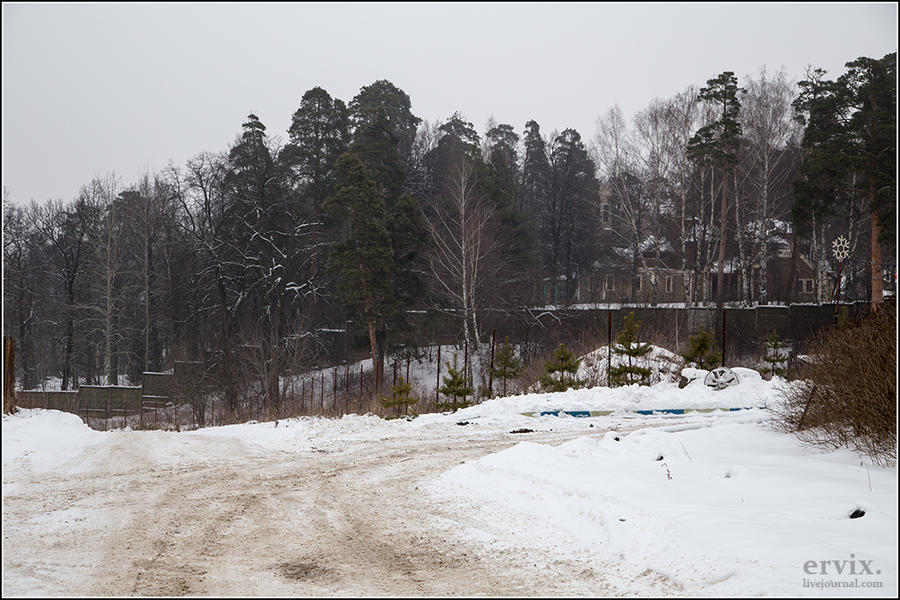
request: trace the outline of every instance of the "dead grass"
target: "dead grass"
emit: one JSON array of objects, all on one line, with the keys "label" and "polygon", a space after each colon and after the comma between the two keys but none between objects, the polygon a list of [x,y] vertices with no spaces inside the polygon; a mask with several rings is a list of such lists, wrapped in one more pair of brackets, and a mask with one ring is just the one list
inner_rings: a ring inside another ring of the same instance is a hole
[{"label": "dead grass", "polygon": [[810,358],[797,367],[795,381],[783,391],[783,404],[776,408],[781,428],[795,432],[800,439],[813,444],[834,447],[848,446],[868,455],[878,464],[890,465],[896,462],[897,436],[896,345],[896,309],[887,304],[882,311],[860,320],[824,330],[810,346]]}]

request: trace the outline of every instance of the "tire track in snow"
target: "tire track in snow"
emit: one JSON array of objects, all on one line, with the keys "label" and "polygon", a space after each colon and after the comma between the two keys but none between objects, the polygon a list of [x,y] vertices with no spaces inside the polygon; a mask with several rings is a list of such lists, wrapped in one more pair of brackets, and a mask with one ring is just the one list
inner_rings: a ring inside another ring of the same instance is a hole
[{"label": "tire track in snow", "polygon": [[[52,475],[36,488],[51,507],[72,506],[88,514],[90,523],[53,529],[61,534],[50,559],[59,565],[55,576],[36,574],[47,594],[151,596],[213,595],[398,596],[485,595],[592,595],[603,589],[602,574],[571,561],[552,559],[549,574],[530,554],[513,550],[489,553],[432,524],[438,509],[418,488],[419,483],[467,460],[473,460],[524,441],[556,444],[577,437],[603,435],[601,429],[511,435],[504,432],[479,432],[467,437],[453,424],[371,441],[340,440],[324,452],[267,450],[225,438],[184,434],[170,436],[163,452],[132,432],[116,433],[116,442],[79,462],[77,471]],[[27,492],[4,498],[4,530],[8,529],[6,508],[24,518],[39,510]],[[48,544],[28,542],[28,527],[14,527],[12,533],[19,551],[38,557]],[[4,558],[4,586],[10,563]],[[39,479],[26,472],[21,479]],[[24,561],[14,568],[26,570]]]}]

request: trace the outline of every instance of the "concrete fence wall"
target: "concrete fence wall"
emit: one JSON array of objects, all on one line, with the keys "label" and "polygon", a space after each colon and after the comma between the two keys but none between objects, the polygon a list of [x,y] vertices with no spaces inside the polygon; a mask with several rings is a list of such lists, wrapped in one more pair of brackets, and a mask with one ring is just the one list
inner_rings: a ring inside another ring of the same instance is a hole
[{"label": "concrete fence wall", "polygon": [[[724,311],[714,308],[683,308],[642,306],[600,307],[537,309],[529,311],[484,311],[479,314],[479,321],[487,332],[488,338],[493,329],[498,341],[508,338],[511,343],[528,342],[550,347],[560,342],[571,344],[581,341],[602,345],[606,343],[607,327],[611,329],[613,339],[623,327],[625,318],[631,311],[641,323],[641,331],[647,341],[655,341],[676,352],[702,325],[713,333],[721,346],[723,333],[722,320]],[[793,304],[789,305],[726,308],[724,312],[725,325],[724,330],[726,351],[729,356],[748,356],[762,353],[766,339],[774,329],[781,339],[792,341],[796,349],[803,350],[822,328],[834,323],[835,305]],[[409,315],[409,320],[422,329],[423,344],[453,344],[461,341],[461,320],[452,314],[430,312]],[[841,309],[846,308],[851,319],[868,313],[868,302],[841,303]]]},{"label": "concrete fence wall", "polygon": [[16,391],[16,406],[23,408],[39,408],[57,410],[74,413],[77,412],[79,396],[77,391],[53,391],[27,390],[27,391]]}]

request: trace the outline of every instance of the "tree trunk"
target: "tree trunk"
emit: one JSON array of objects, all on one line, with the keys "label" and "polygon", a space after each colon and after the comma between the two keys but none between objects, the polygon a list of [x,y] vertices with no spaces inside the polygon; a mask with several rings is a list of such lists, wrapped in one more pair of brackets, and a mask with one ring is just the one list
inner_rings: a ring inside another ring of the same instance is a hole
[{"label": "tree trunk", "polygon": [[742,203],[739,191],[737,168],[733,171],[734,185],[735,218],[736,222],[736,237],[738,244],[738,249],[740,269],[740,299],[743,305],[749,305],[751,297],[751,270],[747,257],[747,253],[745,245],[745,236],[742,230],[741,223],[741,211]]},{"label": "tree trunk", "polygon": [[768,271],[767,267],[768,253],[768,243],[770,228],[770,212],[768,192],[770,164],[768,152],[764,154],[761,196],[762,220],[762,237],[759,248],[759,263],[760,267],[759,282],[759,296],[760,304],[768,304]]},{"label": "tree trunk", "polygon": [[709,267],[711,263],[713,234],[712,236],[714,216],[714,169],[710,166],[710,183],[709,188],[710,192],[708,205],[704,205],[704,212],[708,207],[708,221],[704,225],[705,246],[706,248],[702,267],[703,271],[702,276],[703,290],[702,297],[704,303],[708,303],[710,299],[710,286]]},{"label": "tree trunk", "polygon": [[378,392],[377,387],[379,368],[377,346],[375,330],[375,324],[373,319],[369,319],[367,322],[367,328],[369,337],[371,354],[373,367],[373,373],[376,378],[376,384],[375,395]]},{"label": "tree trunk", "polygon": [[727,190],[727,177],[723,172],[722,189],[722,195],[720,207],[720,223],[719,246],[717,273],[717,308],[721,309],[724,304],[724,271],[726,251]]},{"label": "tree trunk", "polygon": [[872,313],[881,311],[883,300],[882,259],[881,247],[878,237],[880,230],[880,226],[874,203],[875,201],[875,188],[870,179],[869,190],[869,202],[871,218],[871,287],[872,291],[871,300],[871,307]]},{"label": "tree trunk", "polygon": [[152,258],[151,249],[149,214],[149,198],[145,198],[144,213],[144,267],[143,271],[144,295],[144,316],[145,320],[144,343],[144,352],[143,371],[154,371],[157,369],[151,368],[150,353],[151,324],[150,295],[150,267]]},{"label": "tree trunk", "polygon": [[686,215],[687,196],[686,191],[682,185],[680,196],[681,200],[680,212],[681,246],[681,260],[682,280],[683,294],[686,305],[692,304],[692,298],[690,298],[690,287],[688,269],[687,246]]},{"label": "tree trunk", "polygon": [[65,345],[63,373],[61,388],[63,390],[68,390],[68,384],[71,379],[73,389],[77,387],[77,383],[74,379],[73,371],[74,349],[74,291],[71,285],[67,295],[68,303],[66,310],[66,322]]}]

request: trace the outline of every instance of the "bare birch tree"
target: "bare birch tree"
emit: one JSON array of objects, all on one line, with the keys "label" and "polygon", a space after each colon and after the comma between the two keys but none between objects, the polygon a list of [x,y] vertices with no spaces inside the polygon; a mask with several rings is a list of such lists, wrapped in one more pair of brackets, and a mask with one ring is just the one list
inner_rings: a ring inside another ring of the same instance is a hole
[{"label": "bare birch tree", "polygon": [[473,161],[468,157],[462,157],[450,171],[448,188],[444,197],[432,213],[423,215],[427,228],[431,235],[430,271],[440,292],[449,299],[462,316],[464,339],[475,352],[483,365],[481,338],[478,322],[479,301],[483,287],[489,277],[489,260],[496,244],[488,234],[494,208],[488,207],[477,192],[477,184]]},{"label": "bare birch tree", "polygon": [[649,202],[642,177],[640,159],[633,134],[628,128],[620,108],[616,105],[597,121],[597,129],[595,137],[595,155],[601,178],[610,185],[617,199],[617,207],[621,215],[611,215],[611,217],[621,218],[628,232],[632,256],[631,287],[631,300],[636,301],[638,274],[638,267],[647,267],[640,247],[645,235],[644,226]]},{"label": "bare birch tree", "polygon": [[746,163],[741,170],[747,173],[750,185],[753,221],[748,229],[757,243],[754,250],[755,261],[759,266],[759,302],[766,305],[769,301],[768,278],[768,262],[774,230],[774,221],[785,217],[789,208],[788,197],[790,190],[788,179],[797,174],[786,166],[795,156],[795,147],[799,140],[800,131],[792,112],[793,87],[782,70],[770,77],[764,66],[756,79],[747,78],[743,111],[744,135],[746,146],[743,155]]}]

